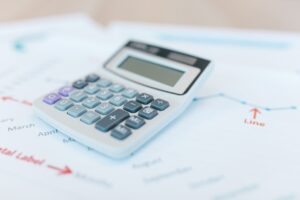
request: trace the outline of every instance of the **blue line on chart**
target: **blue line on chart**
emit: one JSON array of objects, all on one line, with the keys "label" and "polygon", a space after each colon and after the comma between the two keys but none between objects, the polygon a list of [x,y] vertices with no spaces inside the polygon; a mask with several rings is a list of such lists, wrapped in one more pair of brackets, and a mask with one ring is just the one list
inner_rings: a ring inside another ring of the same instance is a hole
[{"label": "blue line on chart", "polygon": [[282,50],[284,50],[290,47],[292,45],[289,43],[284,41],[264,40],[243,38],[229,37],[220,36],[220,37],[216,36],[202,35],[201,34],[197,35],[183,35],[165,34],[161,34],[157,36],[159,37],[157,38],[168,41],[181,42],[187,42],[195,44],[195,43],[199,43],[213,45],[233,46],[244,47],[248,48],[249,47],[265,49]]},{"label": "blue line on chart", "polygon": [[30,42],[42,39],[44,38],[45,34],[41,33],[36,34],[26,35],[25,35],[14,40],[12,44],[13,47],[15,51],[20,52],[24,52],[26,49],[26,43],[29,42]]},{"label": "blue line on chart", "polygon": [[272,107],[267,107],[255,104],[242,100],[239,99],[229,95],[222,93],[218,93],[216,94],[200,97],[198,97],[194,98],[194,102],[198,101],[211,99],[218,98],[223,98],[240,104],[245,105],[252,107],[258,108],[265,111],[272,111],[289,110],[296,110],[297,108],[296,106],[280,107],[276,107],[270,108]]}]

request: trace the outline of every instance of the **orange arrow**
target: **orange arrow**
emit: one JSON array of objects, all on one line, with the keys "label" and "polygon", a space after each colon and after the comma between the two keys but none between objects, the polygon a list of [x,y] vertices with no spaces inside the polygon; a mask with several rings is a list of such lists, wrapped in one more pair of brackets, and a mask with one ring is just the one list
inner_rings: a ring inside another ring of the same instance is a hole
[{"label": "orange arrow", "polygon": [[254,108],[249,111],[253,113],[253,119],[256,119],[257,115],[257,114],[261,114],[260,110],[256,108]]},{"label": "orange arrow", "polygon": [[67,166],[66,165],[63,169],[50,165],[48,165],[48,169],[49,167],[50,169],[58,171],[58,175],[61,175],[72,174],[72,170]]}]

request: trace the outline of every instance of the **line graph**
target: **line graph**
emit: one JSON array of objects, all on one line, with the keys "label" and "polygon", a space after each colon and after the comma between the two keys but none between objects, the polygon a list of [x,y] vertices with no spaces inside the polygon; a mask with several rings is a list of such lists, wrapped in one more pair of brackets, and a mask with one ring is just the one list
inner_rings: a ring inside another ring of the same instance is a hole
[{"label": "line graph", "polygon": [[212,99],[221,98],[223,98],[230,101],[243,105],[251,107],[258,108],[265,111],[274,111],[291,110],[296,110],[297,108],[297,106],[292,106],[274,107],[269,107],[260,105],[250,102],[246,101],[230,95],[223,93],[218,93],[214,94],[205,96],[199,97],[194,98],[194,102],[200,101],[204,101]]},{"label": "line graph", "polygon": [[166,34],[162,34],[157,36],[159,37],[157,38],[167,41],[172,41],[189,43],[193,43],[193,44],[197,43],[214,45],[233,46],[248,48],[250,47],[255,48],[269,49],[276,50],[283,50],[287,49],[292,45],[286,41],[265,40],[265,39],[254,39],[243,37],[235,38],[237,37],[219,36],[215,36],[203,34],[193,35],[182,35]]},{"label": "line graph", "polygon": [[32,103],[30,101],[24,100],[20,100],[15,98],[11,96],[0,96],[0,100],[4,102],[8,101],[13,102],[20,103],[27,106],[32,106]]}]

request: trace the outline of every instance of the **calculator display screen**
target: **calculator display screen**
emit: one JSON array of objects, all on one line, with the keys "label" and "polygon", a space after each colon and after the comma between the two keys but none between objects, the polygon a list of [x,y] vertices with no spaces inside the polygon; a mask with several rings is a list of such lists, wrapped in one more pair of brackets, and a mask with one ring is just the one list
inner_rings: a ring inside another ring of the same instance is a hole
[{"label": "calculator display screen", "polygon": [[159,64],[141,59],[135,57],[129,56],[121,63],[118,67],[131,72],[148,78],[159,82],[170,86],[174,86],[184,73],[185,72],[175,69]]}]

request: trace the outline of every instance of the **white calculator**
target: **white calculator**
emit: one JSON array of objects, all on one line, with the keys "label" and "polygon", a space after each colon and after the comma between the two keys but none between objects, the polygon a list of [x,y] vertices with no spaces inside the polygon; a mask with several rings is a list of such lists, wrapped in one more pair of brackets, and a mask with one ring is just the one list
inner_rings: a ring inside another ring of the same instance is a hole
[{"label": "white calculator", "polygon": [[101,67],[95,72],[82,77],[70,84],[42,96],[33,103],[33,107],[37,115],[43,120],[78,142],[90,147],[107,156],[114,158],[123,158],[131,155],[182,113],[192,101],[199,88],[211,70],[211,61],[176,51],[136,41],[129,41],[119,50]]}]

